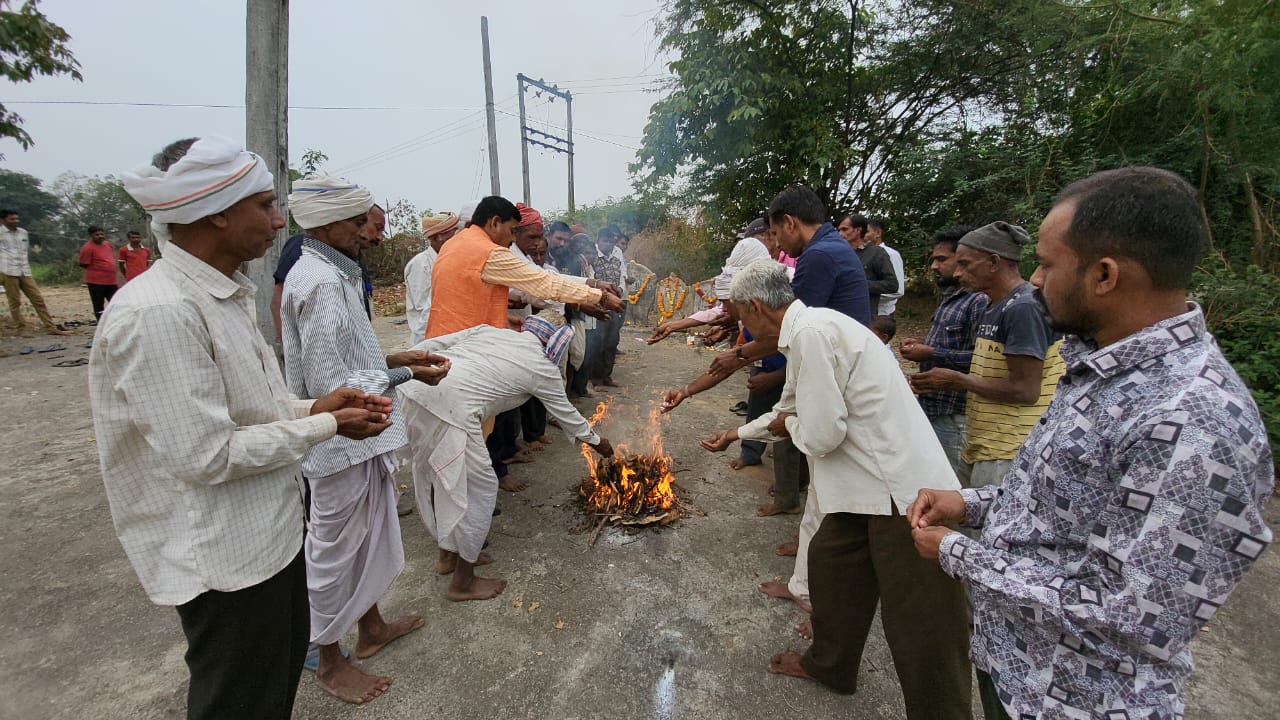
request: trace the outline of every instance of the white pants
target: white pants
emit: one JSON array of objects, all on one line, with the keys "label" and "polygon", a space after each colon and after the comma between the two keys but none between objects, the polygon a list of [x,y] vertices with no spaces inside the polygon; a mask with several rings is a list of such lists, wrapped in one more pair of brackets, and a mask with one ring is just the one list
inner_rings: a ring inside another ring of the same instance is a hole
[{"label": "white pants", "polygon": [[361,464],[331,475],[309,479],[312,491],[311,524],[304,543],[311,618],[311,642],[322,645],[335,644],[386,592],[404,567],[404,557],[396,506],[397,497],[393,471],[392,453],[384,453]]},{"label": "white pants", "polygon": [[803,602],[809,602],[808,569],[807,556],[810,541],[821,525],[824,515],[819,508],[815,490],[811,485],[807,496],[799,530],[799,537],[796,558],[792,576],[788,582],[788,588],[792,595]]}]

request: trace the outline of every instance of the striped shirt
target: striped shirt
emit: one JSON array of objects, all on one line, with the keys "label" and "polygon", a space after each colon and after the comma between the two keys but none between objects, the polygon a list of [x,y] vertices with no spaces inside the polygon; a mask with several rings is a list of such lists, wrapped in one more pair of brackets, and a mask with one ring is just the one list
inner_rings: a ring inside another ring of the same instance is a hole
[{"label": "striped shirt", "polygon": [[1025,282],[987,310],[979,324],[969,373],[978,377],[1003,379],[1009,376],[1007,355],[1028,356],[1043,360],[1040,396],[1034,404],[1023,405],[992,400],[974,392],[968,399],[965,442],[961,457],[967,463],[991,460],[1012,460],[1052,399],[1057,382],[1064,372],[1064,365],[1058,351],[1062,336],[1050,328],[1047,318],[1034,294],[1035,286]]},{"label": "striped shirt", "polygon": [[[988,298],[984,293],[967,291],[956,285],[946,289],[932,320],[925,344],[933,348],[933,357],[920,363],[920,370],[924,371],[940,367],[969,373],[978,325],[988,306]],[[964,413],[966,409],[966,394],[962,391],[938,391],[919,395],[920,406],[931,420],[950,415]]]},{"label": "striped shirt", "polygon": [[[355,370],[386,369],[386,360],[364,308],[362,272],[356,261],[333,248],[308,237],[304,240],[302,255],[286,276],[281,303],[281,319],[286,381],[290,390],[300,397],[319,398],[344,385]],[[313,448],[302,461],[303,470],[310,477],[322,477],[345,470],[384,453],[396,450],[407,444],[402,416],[397,405],[391,416],[392,426],[375,437],[359,440],[338,436]]]},{"label": "striped shirt", "polygon": [[116,532],[149,598],[158,605],[182,605],[208,590],[235,591],[270,579],[298,555],[303,541],[303,511],[299,461],[312,445],[335,435],[337,426],[332,413],[310,415],[311,401],[301,402],[289,396],[274,354],[257,329],[254,284],[237,272],[232,279],[170,242],[163,259],[117,293],[97,329],[89,364],[89,390],[102,475]]}]

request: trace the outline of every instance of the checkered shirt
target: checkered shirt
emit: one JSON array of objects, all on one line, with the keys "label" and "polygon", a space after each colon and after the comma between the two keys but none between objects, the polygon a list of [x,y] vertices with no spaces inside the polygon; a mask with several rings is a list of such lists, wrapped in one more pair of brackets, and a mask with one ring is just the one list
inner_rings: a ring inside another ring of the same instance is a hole
[{"label": "checkered shirt", "polygon": [[[929,331],[924,342],[934,349],[934,357],[919,364],[922,371],[940,367],[968,373],[970,368],[978,325],[988,305],[988,298],[984,293],[968,291],[955,286],[947,288],[933,317]],[[962,392],[938,391],[918,395],[920,405],[929,419],[964,413],[966,409],[966,394]]]}]

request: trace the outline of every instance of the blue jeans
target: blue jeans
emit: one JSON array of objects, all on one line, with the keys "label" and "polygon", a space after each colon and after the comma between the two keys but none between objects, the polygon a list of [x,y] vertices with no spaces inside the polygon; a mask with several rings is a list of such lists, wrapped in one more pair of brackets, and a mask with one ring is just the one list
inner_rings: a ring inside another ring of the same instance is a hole
[{"label": "blue jeans", "polygon": [[963,479],[968,477],[970,468],[959,458],[963,447],[966,417],[962,412],[930,419],[931,424],[946,456],[958,478],[962,478],[962,485],[968,486]]}]

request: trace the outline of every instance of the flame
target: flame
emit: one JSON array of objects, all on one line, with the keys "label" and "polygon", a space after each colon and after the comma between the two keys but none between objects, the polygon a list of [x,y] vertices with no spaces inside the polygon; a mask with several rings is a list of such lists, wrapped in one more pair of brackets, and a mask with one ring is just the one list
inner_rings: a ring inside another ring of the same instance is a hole
[{"label": "flame", "polygon": [[[596,461],[590,448],[584,445],[581,452],[587,462],[590,482],[582,484],[581,493],[586,500],[587,511],[592,513],[637,516],[655,516],[671,512],[677,505],[673,475],[670,470],[671,458],[664,452],[661,428],[662,415],[660,407],[653,405],[649,413],[648,442],[648,454],[630,454],[624,445],[619,445],[614,456]],[[593,426],[607,416],[608,404],[601,401],[589,421]]]}]

